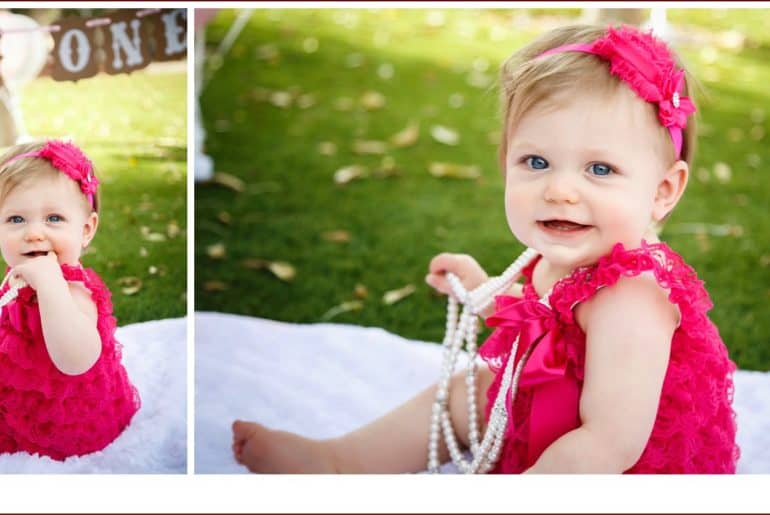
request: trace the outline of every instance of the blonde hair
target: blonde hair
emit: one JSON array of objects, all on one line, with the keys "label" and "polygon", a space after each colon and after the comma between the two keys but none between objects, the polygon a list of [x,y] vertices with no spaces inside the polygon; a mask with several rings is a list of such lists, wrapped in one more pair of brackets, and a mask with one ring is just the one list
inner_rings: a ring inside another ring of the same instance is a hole
[{"label": "blonde hair", "polygon": [[[17,155],[38,152],[45,146],[47,142],[36,142],[16,145],[8,149],[0,158],[0,204],[4,201],[9,193],[16,187],[28,181],[39,179],[54,179],[60,177],[63,173],[52,165],[48,159],[36,157],[26,157],[13,160]],[[92,208],[86,195],[82,194],[84,208],[89,213],[93,211],[98,213],[99,207],[98,193],[94,193]]]},{"label": "blonde hair", "polygon": [[[503,65],[501,71],[501,97],[503,113],[503,127],[499,155],[499,164],[504,175],[506,166],[505,161],[510,131],[523,116],[534,107],[550,101],[566,92],[580,91],[611,95],[623,87],[631,88],[620,79],[609,72],[609,63],[597,56],[581,52],[566,51],[538,58],[545,51],[565,44],[590,43],[604,36],[607,32],[606,27],[583,25],[571,25],[552,30],[513,54]],[[696,125],[695,116],[691,116],[682,134],[682,149],[680,158],[692,166],[696,141]],[[667,129],[659,124],[661,141],[670,152],[673,164],[675,150]],[[685,71],[685,82],[682,96],[691,96],[691,89],[688,85],[693,78]],[[638,98],[646,104],[657,121],[657,106]],[[678,57],[672,51],[678,67],[684,69]]]}]

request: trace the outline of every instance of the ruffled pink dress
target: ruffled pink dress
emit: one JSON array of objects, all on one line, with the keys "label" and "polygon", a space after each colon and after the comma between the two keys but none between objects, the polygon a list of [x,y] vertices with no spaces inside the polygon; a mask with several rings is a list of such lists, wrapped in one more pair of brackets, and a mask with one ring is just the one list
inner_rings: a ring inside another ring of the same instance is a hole
[{"label": "ruffled pink dress", "polygon": [[[46,350],[35,292],[31,287],[20,288],[18,297],[3,308],[0,314],[0,453],[23,451],[45,455],[57,460],[82,455],[103,449],[125,429],[140,406],[140,399],[137,390],[130,382],[121,361],[121,345],[115,339],[116,320],[112,315],[111,293],[94,271],[77,266],[62,265],[63,276],[69,281],[82,281],[91,294],[98,311],[97,327],[102,341],[102,350],[97,362],[85,373],[75,376],[63,374],[55,367]],[[0,296],[8,290],[3,287]]]},{"label": "ruffled pink dress", "polygon": [[649,244],[643,243],[640,248],[627,250],[619,243],[595,265],[576,269],[572,274],[556,283],[548,297],[550,308],[539,302],[531,280],[534,262],[524,270],[525,281],[522,299],[510,296],[496,297],[496,314],[487,319],[487,325],[496,328],[480,349],[480,353],[496,376],[488,391],[487,418],[500,387],[503,370],[517,335],[521,334],[516,360],[532,342],[538,342],[523,369],[499,461],[493,473],[520,473],[532,466],[547,447],[562,435],[580,426],[578,406],[583,382],[586,338],[574,317],[574,306],[591,298],[601,287],[610,287],[623,276],[635,276],[650,270],[662,288],[670,290],[669,299],[680,309],[681,321],[673,336],[669,361],[654,427],[641,457],[626,473],[734,473],[739,453],[735,440],[736,430],[735,414],[732,408],[733,385],[732,374],[735,368],[715,326],[706,315],[713,305],[695,271],[664,243]]}]

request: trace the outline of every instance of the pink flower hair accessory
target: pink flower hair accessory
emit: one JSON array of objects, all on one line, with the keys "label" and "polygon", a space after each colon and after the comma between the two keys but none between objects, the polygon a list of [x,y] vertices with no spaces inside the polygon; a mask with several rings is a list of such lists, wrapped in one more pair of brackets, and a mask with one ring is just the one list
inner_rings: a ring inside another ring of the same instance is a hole
[{"label": "pink flower hair accessory", "polygon": [[18,159],[32,157],[47,159],[53,167],[67,175],[74,180],[79,183],[81,191],[85,194],[92,208],[95,208],[95,196],[99,182],[94,173],[92,163],[77,146],[69,142],[58,140],[50,140],[39,151],[29,152],[17,155],[6,161],[3,166],[7,166]]},{"label": "pink flower hair accessory", "polygon": [[696,111],[695,104],[687,97],[681,95],[684,84],[684,70],[677,69],[675,61],[666,44],[654,37],[651,32],[642,32],[628,26],[623,26],[619,29],[609,27],[606,35],[591,43],[567,44],[543,52],[539,57],[570,51],[582,52],[596,55],[610,62],[610,72],[625,82],[644,100],[658,105],[658,118],[661,124],[668,129],[678,158],[681,156],[682,140],[682,131],[686,126],[687,118]]}]

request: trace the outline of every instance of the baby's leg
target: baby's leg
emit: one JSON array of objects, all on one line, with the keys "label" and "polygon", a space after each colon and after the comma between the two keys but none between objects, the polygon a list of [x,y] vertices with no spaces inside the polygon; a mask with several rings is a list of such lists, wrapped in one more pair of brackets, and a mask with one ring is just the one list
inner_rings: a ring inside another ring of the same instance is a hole
[{"label": "baby's leg", "polygon": [[[258,424],[237,422],[233,426],[234,437],[233,450],[237,461],[248,467],[252,472],[325,473],[331,472],[346,473],[391,473],[418,472],[426,469],[431,411],[437,388],[435,384],[378,419],[352,432],[337,438],[324,440],[313,440],[290,433],[270,430]],[[452,422],[461,444],[468,446],[468,411],[464,371],[453,376],[450,387],[450,410]],[[481,366],[478,375],[477,402],[480,412],[478,418],[484,428],[482,415],[486,404],[486,392],[494,377],[487,367]],[[438,453],[442,462],[448,460],[448,451],[442,442]]]},{"label": "baby's leg", "polygon": [[289,432],[271,430],[257,423],[247,422],[237,420],[232,424],[233,440],[232,448],[236,461],[246,466],[251,472],[264,473],[335,473],[334,462],[329,443],[325,441],[312,440]]}]

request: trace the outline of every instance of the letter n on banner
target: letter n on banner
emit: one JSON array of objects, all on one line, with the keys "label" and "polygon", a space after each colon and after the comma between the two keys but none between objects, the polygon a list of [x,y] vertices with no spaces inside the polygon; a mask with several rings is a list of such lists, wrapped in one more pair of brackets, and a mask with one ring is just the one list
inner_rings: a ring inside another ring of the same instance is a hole
[{"label": "letter n on banner", "polygon": [[155,49],[154,58],[158,61],[166,61],[186,58],[187,44],[187,9],[163,9],[158,13],[149,17],[153,19],[154,31],[154,45]]},{"label": "letter n on banner", "polygon": [[54,24],[59,26],[59,31],[53,32],[54,42],[52,78],[58,81],[77,80],[91,77],[97,74],[99,70],[99,64],[97,58],[97,48],[94,41],[94,29],[86,26],[87,19],[72,17],[59,20]]},{"label": "letter n on banner", "polygon": [[104,48],[106,55],[104,65],[104,71],[109,74],[127,73],[146,67],[151,61],[149,46],[148,22],[146,18],[137,18],[134,11],[124,13],[118,12],[110,12],[111,23],[103,28],[105,37]]}]

